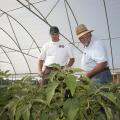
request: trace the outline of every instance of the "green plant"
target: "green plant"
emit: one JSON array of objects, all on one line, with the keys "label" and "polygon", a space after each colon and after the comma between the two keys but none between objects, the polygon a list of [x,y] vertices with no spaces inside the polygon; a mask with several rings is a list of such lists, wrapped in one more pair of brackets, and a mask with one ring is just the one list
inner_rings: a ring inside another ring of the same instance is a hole
[{"label": "green plant", "polygon": [[48,77],[49,80],[47,85],[42,86],[42,87],[38,85],[34,85],[30,82],[26,82],[32,80],[32,78],[28,76],[24,78],[20,81],[15,82],[6,87],[0,89],[0,91],[4,91],[4,94],[0,93],[1,100],[2,99],[4,99],[4,103],[0,104],[0,120],[119,120],[120,118],[120,106],[119,108],[120,100],[120,85],[113,84],[113,83],[101,85],[93,82],[87,78],[83,76],[79,78],[74,75],[75,72],[81,72],[81,69],[75,68],[73,68],[61,69],[59,65],[55,64],[51,66],[55,68],[54,69]]},{"label": "green plant", "polygon": [[0,69],[0,80],[4,80],[4,78],[6,78],[10,76],[9,71],[10,70],[5,71],[1,71]]}]

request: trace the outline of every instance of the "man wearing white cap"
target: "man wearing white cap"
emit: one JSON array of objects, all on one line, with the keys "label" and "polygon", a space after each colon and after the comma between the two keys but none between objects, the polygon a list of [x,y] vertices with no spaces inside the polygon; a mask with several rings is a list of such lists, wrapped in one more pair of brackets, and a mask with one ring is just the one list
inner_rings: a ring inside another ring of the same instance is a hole
[{"label": "man wearing white cap", "polygon": [[[51,37],[51,41],[43,45],[39,59],[38,64],[38,71],[39,77],[40,75],[43,79],[43,84],[46,84],[47,81],[45,79],[48,74],[50,74],[50,72],[54,69],[49,65],[56,63],[54,64],[58,64],[62,67],[60,68],[66,67],[70,67],[72,66],[74,62],[74,58],[73,53],[69,45],[67,44],[66,44],[59,39],[59,31],[58,27],[54,26],[53,26],[49,28],[51,29],[50,30],[49,32]],[[45,70],[43,70],[43,63],[45,67]]]},{"label": "man wearing white cap", "polygon": [[79,40],[84,46],[84,52],[82,56],[81,63],[81,67],[85,72],[87,77],[96,80],[96,82],[101,83],[106,83],[111,81],[112,80],[112,76],[108,66],[108,62],[107,53],[105,48],[103,44],[100,40],[94,40],[94,39],[91,33],[94,31],[92,30],[88,30],[86,26],[83,24],[80,25],[75,28],[75,29],[77,36]]}]

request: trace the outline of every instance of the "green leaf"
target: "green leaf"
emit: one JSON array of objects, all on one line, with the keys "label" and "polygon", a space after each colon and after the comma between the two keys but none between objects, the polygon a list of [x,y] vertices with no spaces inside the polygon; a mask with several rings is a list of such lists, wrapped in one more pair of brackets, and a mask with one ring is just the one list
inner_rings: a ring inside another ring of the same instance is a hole
[{"label": "green leaf", "polygon": [[8,90],[15,90],[22,89],[22,85],[19,83],[13,83],[12,85],[8,86]]},{"label": "green leaf", "polygon": [[49,65],[49,66],[54,68],[58,70],[61,68],[59,64],[54,63],[54,64]]},{"label": "green leaf", "polygon": [[99,93],[102,97],[103,96],[109,100],[116,105],[117,104],[116,101],[117,98],[116,97],[113,93],[105,92],[101,92]]},{"label": "green leaf", "polygon": [[22,116],[24,120],[29,120],[30,118],[30,110],[32,106],[33,105],[30,104],[26,105],[23,107]]},{"label": "green leaf", "polygon": [[40,117],[40,120],[49,120],[49,114],[48,114],[43,111]]},{"label": "green leaf", "polygon": [[15,116],[15,120],[20,120],[20,119],[22,115],[22,113],[24,110],[25,102],[24,104],[25,98],[23,95],[19,100],[18,107],[17,105]]},{"label": "green leaf", "polygon": [[7,74],[11,71],[7,70],[6,69],[5,74]]},{"label": "green leaf", "polygon": [[33,77],[28,75],[24,76],[21,80],[24,82],[27,81],[31,81]]},{"label": "green leaf", "polygon": [[55,81],[56,82],[53,82],[49,84],[48,85],[46,90],[47,96],[47,104],[49,105],[52,99],[55,92],[55,90],[57,87],[59,83]]},{"label": "green leaf", "polygon": [[16,109],[17,103],[18,105],[18,100],[16,99],[11,100],[4,108],[4,112],[7,108],[9,112],[8,111],[9,119],[14,119]]},{"label": "green leaf", "polygon": [[58,73],[58,71],[52,71],[47,77],[48,80],[49,78],[51,82],[53,82],[55,78],[55,77]]},{"label": "green leaf", "polygon": [[65,102],[63,105],[64,114],[66,114],[69,120],[74,120],[75,116],[76,118],[77,113],[79,110],[79,100],[77,99],[69,99],[66,101]]},{"label": "green leaf", "polygon": [[65,78],[65,74],[63,72],[59,72],[58,71],[56,80],[63,81]]},{"label": "green leaf", "polygon": [[69,71],[73,71],[73,73],[78,72],[83,72],[83,70],[79,68],[69,68],[68,67]]},{"label": "green leaf", "polygon": [[68,88],[69,89],[70,89],[72,95],[72,97],[74,93],[77,85],[76,81],[76,77],[73,75],[69,75],[65,78],[65,82]]},{"label": "green leaf", "polygon": [[10,70],[5,71],[1,71],[0,69],[0,80],[4,80],[4,78],[6,78],[10,76],[9,71]]},{"label": "green leaf", "polygon": [[103,103],[100,103],[104,109],[107,117],[107,120],[113,120],[113,118],[112,113],[110,108]]},{"label": "green leaf", "polygon": [[10,109],[10,114],[9,115],[11,119],[13,119],[15,115],[16,109],[18,102],[17,100]]},{"label": "green leaf", "polygon": [[5,73],[5,77],[7,78],[12,74],[9,74],[9,70],[6,70]]},{"label": "green leaf", "polygon": [[46,101],[42,100],[41,98],[37,98],[32,100],[33,104],[35,103],[39,103],[46,104]]},{"label": "green leaf", "polygon": [[15,120],[20,120],[21,116],[22,116],[23,106],[19,106],[16,111],[15,116]]}]

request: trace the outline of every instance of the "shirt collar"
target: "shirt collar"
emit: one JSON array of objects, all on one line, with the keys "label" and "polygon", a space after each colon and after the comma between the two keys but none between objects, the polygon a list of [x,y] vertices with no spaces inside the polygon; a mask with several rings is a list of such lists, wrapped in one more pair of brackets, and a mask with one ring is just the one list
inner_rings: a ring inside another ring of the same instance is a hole
[{"label": "shirt collar", "polygon": [[60,40],[56,42],[51,41],[52,44],[55,45],[59,45],[60,44]]}]

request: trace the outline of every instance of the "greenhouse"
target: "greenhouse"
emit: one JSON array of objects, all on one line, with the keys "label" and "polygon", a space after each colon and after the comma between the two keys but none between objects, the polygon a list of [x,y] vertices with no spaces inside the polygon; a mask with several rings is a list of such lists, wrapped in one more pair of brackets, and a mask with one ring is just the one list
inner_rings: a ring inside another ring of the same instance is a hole
[{"label": "greenhouse", "polygon": [[[119,61],[120,57],[119,43],[120,37],[120,1],[118,0],[1,0],[0,3],[0,120],[120,120],[120,63]],[[98,40],[93,46],[93,37]],[[59,45],[58,49],[55,45]],[[109,76],[106,72],[109,71]],[[105,74],[101,73],[105,71]],[[52,39],[57,40],[57,42]],[[58,41],[63,41],[58,43]]]}]

